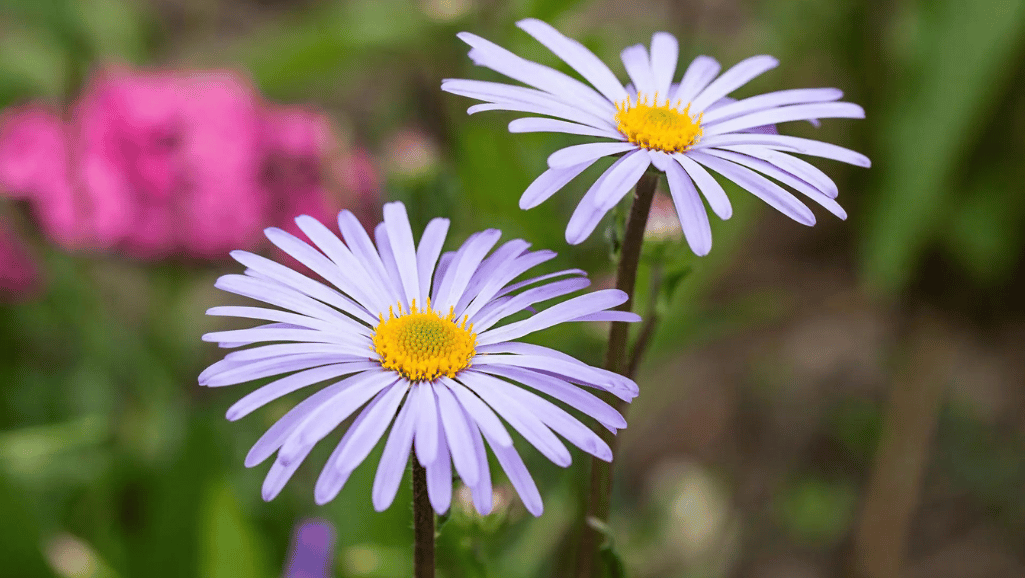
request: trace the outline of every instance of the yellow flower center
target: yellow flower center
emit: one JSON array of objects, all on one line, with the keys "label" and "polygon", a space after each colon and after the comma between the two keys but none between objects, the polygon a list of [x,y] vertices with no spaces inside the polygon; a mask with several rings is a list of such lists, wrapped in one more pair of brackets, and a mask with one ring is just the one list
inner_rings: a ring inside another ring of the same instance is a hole
[{"label": "yellow flower center", "polygon": [[414,300],[412,304],[412,311],[404,313],[399,303],[397,316],[393,307],[389,307],[389,315],[387,319],[382,314],[373,336],[373,348],[379,356],[382,367],[396,371],[410,381],[431,381],[442,375],[454,377],[457,372],[469,366],[475,352],[476,336],[465,315],[460,323],[455,317],[453,308],[444,316],[430,308],[429,298],[426,308],[418,309]]},{"label": "yellow flower center", "polygon": [[695,120],[689,113],[689,104],[681,110],[682,100],[672,105],[667,101],[660,105],[657,91],[649,104],[647,95],[640,94],[634,102],[630,97],[616,104],[616,112],[617,129],[631,142],[647,149],[654,149],[668,153],[683,152],[698,142],[703,133],[701,127],[701,114]]}]

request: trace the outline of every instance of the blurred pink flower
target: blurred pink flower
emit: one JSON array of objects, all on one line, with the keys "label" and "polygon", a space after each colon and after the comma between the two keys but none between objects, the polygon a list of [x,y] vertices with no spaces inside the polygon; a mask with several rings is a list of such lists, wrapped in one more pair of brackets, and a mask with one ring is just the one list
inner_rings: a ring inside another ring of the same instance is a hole
[{"label": "blurred pink flower", "polygon": [[14,301],[29,296],[37,291],[40,284],[38,270],[34,260],[25,247],[6,226],[3,222],[0,222],[0,302]]},{"label": "blurred pink flower", "polygon": [[122,249],[135,256],[155,258],[179,251],[204,258],[225,254],[231,247],[252,245],[259,231],[266,202],[257,190],[260,107],[251,89],[231,73],[211,72],[178,75],[171,73],[133,74],[114,72],[98,76],[74,108],[71,136],[82,191],[90,200],[92,232],[98,247]]},{"label": "blurred pink flower", "polygon": [[42,106],[30,105],[25,107],[6,111],[0,118],[0,187],[15,198],[30,199],[45,231],[64,246],[73,247],[79,243],[81,226],[77,220],[76,201],[68,171],[68,156],[66,132],[63,122],[57,115]]},{"label": "blurred pink flower", "polygon": [[27,106],[20,109],[6,112],[0,118],[0,129],[4,137],[0,142],[0,178],[10,188],[16,197],[23,196],[29,191],[43,188],[54,167],[54,160],[64,156],[64,133],[61,121],[44,107],[38,106]]},{"label": "blurred pink flower", "polygon": [[[326,117],[297,107],[267,106],[245,80],[233,72],[134,72],[117,68],[96,76],[73,107],[69,124],[35,105],[9,112],[0,126],[0,185],[32,203],[45,232],[65,247],[123,251],[135,257],[152,258],[181,255],[203,258],[222,258],[233,248],[256,246],[263,228],[276,225],[293,228],[292,217],[305,212],[321,219],[342,206],[343,195],[330,195],[325,168],[345,152],[337,145]],[[364,195],[374,207],[379,203],[376,185]]]},{"label": "blurred pink flower", "polygon": [[291,233],[300,232],[291,219],[300,214],[308,214],[319,220],[327,220],[335,210],[328,204],[335,204],[328,193],[323,161],[335,144],[327,119],[317,113],[297,108],[278,107],[268,110],[263,119],[263,147],[266,153],[259,177],[259,183],[265,197],[271,201],[270,209]]},{"label": "blurred pink flower", "polygon": [[342,193],[341,206],[353,212],[368,231],[372,232],[382,216],[381,189],[378,170],[375,166],[372,157],[362,149],[356,149],[345,155],[337,155],[333,157],[332,169],[334,173],[333,178]]}]

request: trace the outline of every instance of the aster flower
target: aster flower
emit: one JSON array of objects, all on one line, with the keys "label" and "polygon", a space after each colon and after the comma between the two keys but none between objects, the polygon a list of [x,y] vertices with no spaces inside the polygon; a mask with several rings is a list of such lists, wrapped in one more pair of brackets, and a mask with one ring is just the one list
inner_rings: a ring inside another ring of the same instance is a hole
[{"label": "aster flower", "polygon": [[356,417],[323,468],[315,487],[315,500],[321,504],[333,499],[383,436],[387,438],[371,492],[375,509],[382,510],[391,505],[413,447],[417,461],[426,468],[429,501],[438,513],[449,509],[452,490],[452,466],[473,494],[475,505],[483,515],[491,509],[492,489],[486,446],[490,449],[531,513],[541,515],[542,500],[515,447],[505,422],[555,464],[566,467],[571,455],[555,433],[597,458],[611,461],[611,450],[601,438],[549,398],[567,404],[614,432],[627,424],[616,410],[582,387],[608,391],[629,402],[638,392],[633,380],[588,365],[554,349],[515,341],[524,336],[564,322],[596,320],[637,321],[636,314],[608,310],[624,302],[627,295],[617,290],[597,291],[573,297],[513,322],[501,322],[538,304],[581,290],[589,284],[582,271],[571,269],[515,281],[518,277],[556,255],[550,251],[530,251],[526,241],[510,240],[492,251],[502,233],[492,228],[472,235],[458,250],[441,254],[449,220],[432,219],[416,245],[403,203],[385,204],[384,221],[375,228],[376,247],[352,213],[344,210],[337,219],[344,243],[317,220],[303,215],[295,221],[314,246],[277,228],[265,230],[270,242],[330,283],[332,287],[262,257],[238,250],[231,255],[247,268],[244,275],[227,275],[217,280],[216,287],[277,307],[214,307],[209,314],[271,321],[255,328],[210,333],[203,337],[224,347],[255,346],[230,353],[200,374],[199,383],[213,388],[287,374],[245,396],[226,412],[233,421],[288,393],[324,382],[330,383],[291,409],[254,444],[244,463],[251,468],[277,454],[263,484],[263,498],[274,498],[317,443],[352,415]]},{"label": "aster flower", "polygon": [[675,82],[679,44],[670,33],[654,33],[649,51],[642,45],[629,46],[620,55],[632,83],[624,86],[590,50],[540,20],[526,18],[517,25],[558,56],[591,85],[543,65],[525,59],[478,36],[464,31],[458,36],[471,47],[469,55],[473,61],[530,87],[463,79],[443,80],[442,90],[483,101],[467,111],[503,110],[540,115],[516,119],[509,124],[510,132],[557,132],[606,139],[567,147],[550,155],[547,169],[526,189],[519,203],[526,210],[546,200],[600,158],[621,155],[589,188],[567,224],[566,240],[573,245],[582,242],[593,232],[601,218],[626,195],[650,166],[665,173],[685,236],[694,253],[705,256],[711,248],[711,230],[701,194],[716,215],[725,220],[732,215],[731,203],[709,169],[744,188],[784,214],[805,225],[814,225],[815,216],[801,200],[769,178],[792,188],[842,219],[847,215],[836,202],[837,188],[828,175],[792,153],[822,157],[867,167],[870,161],[859,153],[814,140],[774,134],[777,123],[825,118],[864,118],[861,106],[839,101],[843,92],[830,88],[785,90],[734,100],[727,95],[779,64],[772,56],[753,56],[719,75],[720,64],[708,56],[699,56],[689,65],[679,82]]}]

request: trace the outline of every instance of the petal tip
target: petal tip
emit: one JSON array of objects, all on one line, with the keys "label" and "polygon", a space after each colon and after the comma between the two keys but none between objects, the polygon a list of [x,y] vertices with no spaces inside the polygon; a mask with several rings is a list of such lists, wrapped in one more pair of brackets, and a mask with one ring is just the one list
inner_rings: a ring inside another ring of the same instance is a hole
[{"label": "petal tip", "polygon": [[692,249],[696,256],[701,257],[705,257],[710,253],[711,249],[711,245],[710,243],[706,245],[692,246]]},{"label": "petal tip", "polygon": [[575,231],[571,232],[568,228],[565,234],[565,239],[568,244],[573,245],[578,245],[583,242],[587,238],[581,232]]},{"label": "petal tip", "polygon": [[262,499],[266,502],[272,501],[280,492],[284,485],[270,483],[270,479],[269,478],[265,480],[261,493]]},{"label": "petal tip", "polygon": [[391,504],[393,500],[384,501],[384,499],[379,497],[375,495],[372,500],[374,509],[377,512],[382,512],[386,510]]},{"label": "petal tip", "polygon": [[322,487],[319,482],[314,491],[314,501],[318,506],[322,506],[332,501],[337,494],[337,492],[333,492],[326,488]]},{"label": "petal tip", "polygon": [[524,503],[525,508],[535,517],[540,517],[543,513],[544,509],[543,505],[539,500],[537,503],[529,504],[525,502]]}]

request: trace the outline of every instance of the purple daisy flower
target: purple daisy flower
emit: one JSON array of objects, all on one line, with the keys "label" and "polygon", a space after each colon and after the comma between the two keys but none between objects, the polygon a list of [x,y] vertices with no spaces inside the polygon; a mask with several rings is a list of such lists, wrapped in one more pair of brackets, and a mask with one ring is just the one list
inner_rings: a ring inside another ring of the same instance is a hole
[{"label": "purple daisy flower", "polygon": [[871,165],[866,156],[831,144],[776,133],[775,124],[806,119],[816,125],[819,118],[864,118],[864,110],[854,103],[838,102],[843,92],[832,88],[785,90],[734,100],[727,95],[779,64],[775,58],[765,55],[748,58],[718,76],[720,64],[708,56],[697,56],[678,82],[674,83],[678,57],[678,40],[662,31],[653,35],[650,51],[640,44],[623,49],[621,57],[632,84],[622,85],[608,67],[581,43],[566,37],[544,21],[524,19],[517,25],[562,59],[592,86],[553,69],[523,58],[474,34],[463,32],[458,36],[471,47],[469,55],[473,62],[531,87],[464,79],[444,79],[441,89],[485,102],[468,108],[470,114],[487,110],[502,110],[541,115],[517,119],[508,124],[510,132],[558,132],[609,140],[579,144],[556,151],[548,159],[549,168],[528,187],[519,201],[525,210],[542,203],[603,156],[622,155],[590,186],[567,225],[566,240],[578,245],[591,234],[603,216],[623,198],[651,165],[665,173],[685,237],[696,255],[708,254],[712,241],[709,219],[699,191],[716,215],[727,220],[732,214],[731,203],[709,169],[737,184],[801,224],[814,225],[815,217],[805,204],[770,178],[792,188],[844,220],[847,213],[836,203],[837,187],[822,171],[791,153],[829,158],[864,167]]},{"label": "purple daisy flower", "polygon": [[207,314],[270,321],[255,328],[208,333],[202,338],[230,348],[257,345],[230,353],[200,374],[199,384],[215,388],[288,373],[245,396],[227,411],[228,420],[236,420],[286,394],[315,384],[330,383],[291,409],[254,444],[244,463],[250,468],[277,454],[263,484],[263,498],[273,499],[316,444],[349,417],[356,416],[320,474],[314,496],[320,505],[334,498],[349,477],[391,427],[372,487],[373,505],[379,511],[391,505],[414,446],[416,459],[426,468],[430,503],[439,514],[450,508],[453,467],[472,493],[477,510],[487,515],[493,499],[486,447],[490,448],[529,511],[540,516],[543,502],[506,429],[506,423],[550,460],[565,468],[572,458],[557,434],[600,460],[611,460],[611,450],[598,435],[548,398],[570,406],[614,432],[627,426],[621,414],[581,386],[610,392],[628,402],[637,395],[637,385],[630,379],[586,364],[554,349],[515,341],[534,332],[569,321],[638,321],[636,314],[608,310],[626,301],[626,293],[606,289],[573,297],[518,320],[502,324],[508,317],[589,286],[584,271],[571,269],[514,281],[526,272],[556,255],[550,251],[529,251],[529,244],[516,238],[491,251],[502,233],[492,228],[470,236],[457,251],[441,254],[449,223],[447,219],[432,219],[416,246],[403,203],[385,204],[384,221],[375,228],[376,247],[353,214],[344,210],[337,219],[344,243],[316,219],[303,215],[295,221],[314,246],[277,228],[265,230],[271,242],[332,285],[325,284],[258,255],[238,250],[231,255],[246,267],[245,275],[225,275],[216,282],[218,288],[277,307],[213,307]]}]

